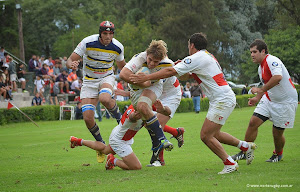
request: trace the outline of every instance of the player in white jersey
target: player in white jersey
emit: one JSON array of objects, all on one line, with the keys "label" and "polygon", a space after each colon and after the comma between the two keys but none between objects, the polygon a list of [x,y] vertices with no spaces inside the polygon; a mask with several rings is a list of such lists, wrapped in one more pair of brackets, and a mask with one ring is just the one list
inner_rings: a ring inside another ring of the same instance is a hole
[{"label": "player in white jersey", "polygon": [[[99,101],[107,108],[110,113],[117,121],[119,123],[121,116],[121,114],[115,100],[112,98],[113,94],[113,88],[115,80],[113,69],[114,60],[120,69],[126,64],[124,58],[124,48],[122,44],[113,37],[115,28],[113,23],[108,21],[104,21],[100,23],[99,34],[92,35],[85,38],[79,43],[74,51],[67,60],[67,68],[77,69],[81,57],[83,57],[83,68],[84,72],[83,84],[81,90],[80,98],[82,99],[82,107],[83,117],[87,127],[97,141],[105,142],[103,140],[99,128],[94,119],[95,107]],[[104,154],[97,153],[97,158],[98,162],[104,162],[105,158]]]},{"label": "player in white jersey", "polygon": [[[81,146],[83,145],[93,149],[101,152],[104,154],[109,154],[108,156],[106,166],[105,164],[106,169],[112,169],[116,166],[126,170],[134,170],[141,169],[142,166],[139,160],[134,153],[131,147],[134,141],[133,138],[138,131],[143,127],[143,122],[139,113],[135,111],[132,105],[130,105],[123,115],[121,119],[119,124],[112,131],[109,140],[109,145],[105,145],[104,143],[97,141],[93,141],[85,140],[72,136],[70,138],[70,145],[72,149],[77,146]],[[113,154],[117,154],[122,160],[115,158]]]},{"label": "player in white jersey", "polygon": [[153,40],[150,44],[146,51],[138,54],[133,57],[125,66],[120,73],[120,78],[127,82],[133,85],[128,86],[131,88],[131,99],[132,103],[135,108],[141,115],[142,119],[146,121],[146,125],[145,126],[148,130],[150,134],[154,134],[158,141],[158,145],[152,150],[157,151],[161,148],[164,148],[169,151],[173,149],[173,144],[168,141],[165,136],[156,115],[152,112],[152,106],[158,97],[159,98],[162,93],[162,80],[149,82],[151,81],[144,82],[140,84],[133,84],[133,82],[129,80],[129,76],[136,73],[140,69],[144,66],[148,68],[151,72],[157,71],[163,68],[168,67],[173,65],[173,61],[167,58],[167,50],[165,42],[161,40],[157,41]]},{"label": "player in white jersey", "polygon": [[189,77],[191,72],[193,77],[197,80],[210,101],[209,109],[201,130],[201,140],[224,162],[224,169],[218,174],[223,174],[232,172],[238,170],[238,164],[226,152],[221,143],[236,146],[246,152],[247,160],[248,164],[250,164],[253,158],[253,151],[256,146],[254,143],[248,143],[244,141],[241,141],[227,133],[220,131],[226,120],[235,107],[236,103],[235,95],[227,83],[222,72],[219,64],[212,54],[211,54],[206,50],[207,42],[205,35],[201,33],[195,33],[190,38],[188,42],[189,53],[190,55],[173,67],[166,68],[154,73],[147,75],[143,74],[139,75],[131,75],[130,80],[135,83],[141,83],[145,81],[150,80],[165,78],[175,75]]},{"label": "player in white jersey", "polygon": [[[283,135],[285,128],[293,128],[297,106],[298,106],[298,97],[297,92],[292,82],[289,74],[286,68],[280,59],[272,55],[268,54],[267,44],[262,40],[256,39],[250,46],[251,55],[253,62],[259,64],[258,71],[259,76],[264,85],[260,88],[252,88],[251,91],[257,95],[250,99],[248,103],[251,107],[258,103],[250,120],[245,136],[245,140],[253,142],[256,138],[258,133],[258,127],[264,123],[268,119],[273,122],[273,136],[275,148],[272,157],[265,162],[279,162],[283,157],[283,148],[285,144],[285,137]],[[232,157],[238,160],[244,158],[243,153],[238,153]]]}]

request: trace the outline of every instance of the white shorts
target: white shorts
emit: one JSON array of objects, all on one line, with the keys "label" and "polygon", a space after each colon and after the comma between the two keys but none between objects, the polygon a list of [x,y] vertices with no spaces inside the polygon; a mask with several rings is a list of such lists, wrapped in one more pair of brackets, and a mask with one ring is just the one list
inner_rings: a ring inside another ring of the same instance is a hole
[{"label": "white shorts", "polygon": [[272,121],[274,126],[281,128],[293,128],[295,119],[296,112],[298,104],[296,103],[277,103],[269,101],[265,95],[264,95],[256,107],[254,111],[254,112],[269,118],[270,121]]},{"label": "white shorts", "polygon": [[172,94],[173,93],[168,94],[164,94],[159,98],[163,106],[167,106],[171,111],[171,114],[169,116],[170,118],[174,118],[173,117],[177,109],[180,104],[181,100],[181,92],[179,88],[179,92]]},{"label": "white shorts", "polygon": [[134,142],[133,138],[127,141],[122,140],[117,137],[116,136],[115,131],[113,130],[110,136],[109,140],[109,144],[111,148],[118,156],[122,158],[127,156],[131,154],[133,151],[131,146]]},{"label": "white shorts", "polygon": [[17,75],[16,74],[12,74],[11,73],[10,78],[11,83],[12,81],[16,81],[17,79]]},{"label": "white shorts", "polygon": [[235,96],[231,98],[224,98],[224,100],[217,101],[213,102],[209,102],[209,107],[208,112],[206,118],[211,121],[218,124],[223,125],[224,125],[226,121],[234,109],[236,104],[236,100]]},{"label": "white shorts", "polygon": [[150,86],[150,87],[143,89],[139,89],[135,91],[132,89],[130,90],[130,94],[131,104],[135,107],[136,107],[138,100],[140,97],[143,91],[144,90],[151,90],[156,96],[156,98],[159,98],[161,96],[163,88],[162,84],[162,80],[161,80],[157,82]]},{"label": "white shorts", "polygon": [[[104,78],[98,79],[89,80],[85,79],[84,78],[81,90],[80,97],[81,99],[86,98],[98,98],[99,94],[99,90],[102,84],[107,83],[111,85],[113,87],[115,83],[115,76],[111,75],[108,76]],[[113,90],[112,91],[113,93]]]},{"label": "white shorts", "polygon": [[18,82],[21,82],[26,81],[25,78],[20,78],[19,77]]}]

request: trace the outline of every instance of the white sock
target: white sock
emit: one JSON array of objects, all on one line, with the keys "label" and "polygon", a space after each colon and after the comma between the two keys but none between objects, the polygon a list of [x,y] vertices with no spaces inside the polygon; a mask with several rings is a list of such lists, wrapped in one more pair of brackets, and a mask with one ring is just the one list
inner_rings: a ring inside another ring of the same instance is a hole
[{"label": "white sock", "polygon": [[118,166],[116,164],[117,158],[115,158],[114,161],[114,166]]},{"label": "white sock", "polygon": [[240,141],[237,147],[243,151],[245,151],[249,148],[249,144],[245,141]]}]

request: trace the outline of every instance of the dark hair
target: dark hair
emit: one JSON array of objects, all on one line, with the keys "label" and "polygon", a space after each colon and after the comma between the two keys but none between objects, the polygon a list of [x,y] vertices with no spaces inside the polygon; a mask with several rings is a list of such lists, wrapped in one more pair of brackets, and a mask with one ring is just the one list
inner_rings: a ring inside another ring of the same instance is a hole
[{"label": "dark hair", "polygon": [[268,49],[267,45],[264,41],[260,39],[256,39],[255,41],[250,44],[250,48],[254,47],[255,45],[257,49],[260,53],[264,48],[266,54],[268,54]]},{"label": "dark hair", "polygon": [[199,50],[206,49],[207,47],[207,42],[206,35],[203,33],[194,33],[190,38],[190,44],[193,43],[196,49]]}]

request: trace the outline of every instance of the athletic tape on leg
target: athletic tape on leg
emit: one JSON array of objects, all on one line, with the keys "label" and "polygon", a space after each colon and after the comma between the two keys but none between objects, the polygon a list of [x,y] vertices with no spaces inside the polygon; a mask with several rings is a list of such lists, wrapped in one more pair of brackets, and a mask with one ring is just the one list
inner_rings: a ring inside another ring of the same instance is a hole
[{"label": "athletic tape on leg", "polygon": [[103,88],[99,91],[99,95],[103,93],[107,93],[111,95],[112,97],[112,90],[108,88]]},{"label": "athletic tape on leg", "polygon": [[152,109],[152,100],[149,98],[145,96],[141,96],[138,100],[138,102],[143,102],[148,104],[151,109]]},{"label": "athletic tape on leg", "polygon": [[86,105],[82,105],[82,112],[84,112],[88,110],[96,111],[95,110],[95,106],[91,104],[84,104]]}]

